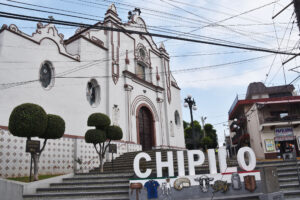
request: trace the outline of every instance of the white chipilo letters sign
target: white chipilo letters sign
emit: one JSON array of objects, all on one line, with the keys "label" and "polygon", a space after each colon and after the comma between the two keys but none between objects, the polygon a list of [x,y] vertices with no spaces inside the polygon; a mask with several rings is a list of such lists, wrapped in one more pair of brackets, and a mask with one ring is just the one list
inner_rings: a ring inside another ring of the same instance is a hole
[{"label": "white chipilo letters sign", "polygon": [[137,176],[141,178],[146,178],[150,175],[152,171],[151,169],[147,169],[146,172],[142,173],[140,170],[140,165],[139,165],[141,157],[142,158],[143,158],[147,161],[151,161],[151,157],[146,153],[142,152],[138,154],[137,154],[134,160],[134,171]]},{"label": "white chipilo letters sign", "polygon": [[[240,167],[241,168],[246,171],[251,171],[255,169],[256,163],[256,158],[254,153],[252,149],[248,147],[244,147],[239,150],[237,156],[237,160]],[[167,161],[161,161],[161,152],[156,152],[156,163],[157,177],[162,177],[162,168],[168,168],[169,177],[174,176],[173,154],[172,150],[167,153]],[[200,166],[204,163],[205,157],[204,153],[200,150],[187,150],[188,157],[189,175],[195,175],[195,167]],[[143,158],[147,161],[151,161],[151,157],[146,153],[142,152],[137,154],[134,160],[134,171],[136,175],[140,178],[147,178],[151,174],[152,170],[147,168],[145,172],[141,172],[139,162]],[[227,167],[226,156],[227,158],[226,148],[222,147],[218,149],[218,154],[220,173],[237,172],[237,167]],[[217,170],[215,153],[215,149],[208,149],[208,158],[209,164],[210,174],[217,174]],[[185,176],[184,159],[183,151],[177,151],[177,156],[178,176]],[[245,155],[246,153],[249,159],[249,164],[247,165],[245,161]],[[196,161],[194,155],[196,155]]]},{"label": "white chipilo letters sign", "polygon": [[[238,163],[241,168],[246,171],[250,171],[254,169],[256,165],[256,158],[254,153],[252,149],[248,147],[245,147],[241,148],[238,152],[237,157]],[[249,159],[249,164],[247,165],[244,158],[245,156],[246,153]]]}]

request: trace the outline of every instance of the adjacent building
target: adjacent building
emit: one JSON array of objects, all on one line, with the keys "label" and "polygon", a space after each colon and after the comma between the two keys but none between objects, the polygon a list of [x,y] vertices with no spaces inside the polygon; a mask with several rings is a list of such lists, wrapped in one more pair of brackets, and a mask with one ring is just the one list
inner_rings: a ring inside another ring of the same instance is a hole
[{"label": "adjacent building", "polygon": [[297,96],[294,90],[295,89],[293,85],[286,85],[267,87],[262,82],[256,82],[249,84],[245,99],[236,98],[229,111],[230,139],[232,153],[235,152],[239,148],[246,145],[250,145],[255,152],[257,158],[278,158],[287,153],[293,152],[299,155],[300,133],[300,96]]}]

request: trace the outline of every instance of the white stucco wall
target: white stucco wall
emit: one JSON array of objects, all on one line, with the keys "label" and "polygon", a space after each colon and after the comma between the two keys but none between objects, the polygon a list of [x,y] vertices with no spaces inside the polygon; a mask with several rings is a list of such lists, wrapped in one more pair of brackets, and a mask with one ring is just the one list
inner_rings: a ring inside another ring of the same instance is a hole
[{"label": "white stucco wall", "polygon": [[259,130],[259,122],[258,117],[257,108],[255,104],[253,104],[253,106],[249,108],[247,113],[245,113],[245,114],[247,118],[247,128],[250,138],[250,139],[251,148],[254,150],[256,157],[261,159],[265,158],[263,146],[264,146],[260,131]]},{"label": "white stucco wall", "polygon": [[[86,172],[99,166],[99,158],[92,144],[87,144],[83,137],[71,135],[64,135],[62,138],[54,140],[48,140],[45,150],[42,153],[39,164],[39,174],[65,174],[74,172],[74,167],[77,171]],[[16,137],[9,133],[7,129],[0,128],[0,177],[12,177],[27,176],[29,175],[30,159],[30,154],[25,152],[26,138]],[[114,159],[126,152],[138,151],[141,150],[140,145],[122,142],[111,142],[117,145],[118,150],[117,154],[114,154]],[[74,160],[78,158],[82,159],[82,165],[77,164]],[[105,160],[110,161],[111,155],[107,153],[105,159]],[[31,138],[34,140],[39,140],[36,138]],[[40,141],[42,145],[43,140]]]},{"label": "white stucco wall", "polygon": [[[164,64],[169,59],[167,53],[157,47],[150,36],[129,35],[122,33],[99,30],[85,30],[65,44],[54,26],[39,24],[39,30],[32,36],[26,35],[15,27],[3,30],[0,34],[0,58],[1,62],[0,87],[1,91],[0,106],[0,125],[7,126],[10,113],[14,107],[26,102],[38,104],[42,106],[47,113],[60,115],[66,121],[66,129],[65,133],[74,135],[83,136],[88,129],[86,120],[90,114],[97,112],[105,113],[111,118],[113,123],[120,126],[123,131],[123,140],[137,144],[137,134],[136,117],[137,109],[140,104],[148,105],[155,116],[155,124],[156,148],[168,147],[185,148],[183,126],[176,126],[174,122],[174,112],[178,111],[182,122],[180,90],[170,85],[171,97],[170,103],[167,96],[166,72]],[[144,45],[150,58],[148,68],[152,67],[151,77],[147,80],[150,86],[139,81],[132,77],[125,77],[123,73],[124,69],[136,75],[137,60],[135,51],[138,44]],[[54,83],[52,89],[44,89],[39,81],[39,72],[41,65],[45,61],[51,62],[55,71]],[[94,107],[89,104],[86,98],[86,92],[87,82],[94,78],[100,87],[100,104]],[[109,26],[137,29],[137,22],[145,31],[144,22],[140,17],[135,16],[132,28],[130,24],[121,25],[114,21],[119,19],[108,13],[104,25]],[[117,49],[119,45],[119,72],[117,81],[113,82],[112,73],[112,62],[117,59]],[[14,87],[8,87],[4,83],[9,83],[35,80],[27,84],[18,84]],[[147,97],[136,102],[134,100],[143,96]],[[132,87],[131,91],[127,91],[125,85]],[[174,130],[174,137],[170,133],[170,129]],[[173,128],[170,128],[170,121],[173,121]],[[115,105],[118,109],[118,113],[115,112]],[[175,81],[170,74],[170,80]],[[163,89],[153,89],[158,86]],[[156,79],[158,73],[160,80]],[[127,58],[130,63],[125,63]]]}]

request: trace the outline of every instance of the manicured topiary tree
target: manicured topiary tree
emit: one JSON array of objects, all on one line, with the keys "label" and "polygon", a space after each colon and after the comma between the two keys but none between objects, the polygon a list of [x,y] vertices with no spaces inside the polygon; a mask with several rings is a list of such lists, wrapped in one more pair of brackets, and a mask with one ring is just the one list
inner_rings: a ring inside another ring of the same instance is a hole
[{"label": "manicured topiary tree", "polygon": [[[118,140],[122,139],[123,135],[122,130],[120,127],[114,125],[110,126],[111,120],[110,122],[110,118],[106,115],[102,113],[94,113],[89,116],[87,123],[89,127],[94,125],[95,129],[91,129],[86,132],[85,137],[85,141],[88,143],[92,143],[99,157],[100,165],[99,164],[100,172],[103,172],[103,160],[105,156],[105,153],[112,140]],[[99,147],[96,146],[98,145]]]},{"label": "manicured topiary tree", "polygon": [[31,154],[34,164],[34,181],[38,180],[38,167],[39,159],[46,145],[48,139],[58,139],[62,137],[64,133],[65,129],[65,123],[63,119],[59,116],[50,114],[47,115],[43,108],[38,105],[29,103],[25,103],[18,106],[13,110],[10,116],[9,121],[9,131],[15,136],[22,137],[26,137],[29,141],[33,137],[38,137],[44,140],[42,148],[37,152]]}]

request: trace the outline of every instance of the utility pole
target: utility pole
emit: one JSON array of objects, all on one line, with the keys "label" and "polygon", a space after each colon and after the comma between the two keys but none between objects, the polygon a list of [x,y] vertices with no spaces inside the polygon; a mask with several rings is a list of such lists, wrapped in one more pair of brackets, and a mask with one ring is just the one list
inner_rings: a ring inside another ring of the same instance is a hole
[{"label": "utility pole", "polygon": [[201,120],[204,134],[204,137],[206,137],[206,134],[204,126],[205,126],[205,120],[208,118],[206,117],[201,116]]}]

